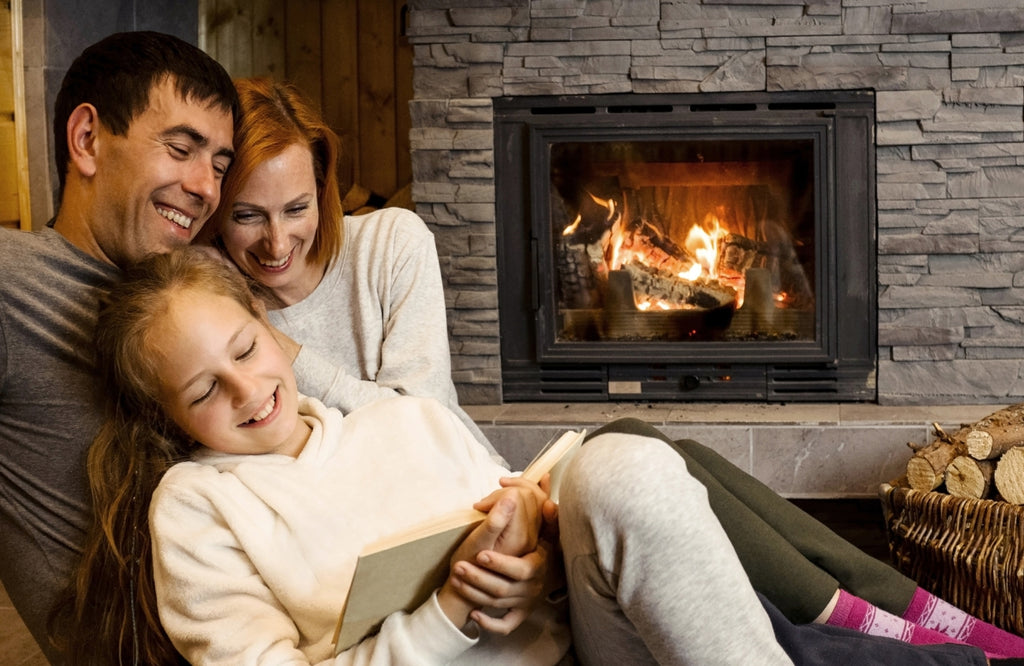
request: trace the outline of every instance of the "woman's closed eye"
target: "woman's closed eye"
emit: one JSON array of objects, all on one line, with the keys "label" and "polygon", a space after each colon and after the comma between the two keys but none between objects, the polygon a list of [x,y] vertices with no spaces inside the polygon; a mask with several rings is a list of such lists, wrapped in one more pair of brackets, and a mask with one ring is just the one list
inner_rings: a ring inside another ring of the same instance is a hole
[{"label": "woman's closed eye", "polygon": [[252,210],[237,210],[232,213],[232,220],[239,224],[253,224],[261,221],[266,218],[261,212]]}]

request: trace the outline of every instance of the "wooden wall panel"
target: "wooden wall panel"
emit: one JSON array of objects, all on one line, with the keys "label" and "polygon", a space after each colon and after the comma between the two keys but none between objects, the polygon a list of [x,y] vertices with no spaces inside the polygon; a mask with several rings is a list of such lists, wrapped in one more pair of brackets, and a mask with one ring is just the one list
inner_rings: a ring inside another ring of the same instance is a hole
[{"label": "wooden wall panel", "polygon": [[406,0],[290,0],[287,4],[270,0],[200,0],[200,46],[221,62],[233,77],[264,76],[293,81],[319,106],[327,123],[341,136],[343,156],[339,176],[344,191],[353,182],[386,197],[411,182],[408,103],[412,94],[412,48],[401,32]]},{"label": "wooden wall panel", "polygon": [[20,0],[0,4],[0,225],[27,230],[32,229],[29,183],[25,109],[24,66],[22,36],[22,6]]},{"label": "wooden wall panel", "polygon": [[318,105],[322,107],[323,91],[323,70],[328,64],[323,62],[321,26],[322,27],[321,7],[326,3],[315,0],[297,0],[287,3],[284,50],[286,60],[285,77],[297,85]]},{"label": "wooden wall panel", "polygon": [[324,42],[322,79],[324,89],[329,92],[323,98],[323,114],[330,126],[340,136],[342,157],[339,167],[339,177],[344,192],[348,184],[360,182],[358,170],[360,141],[358,97],[359,93],[359,59],[360,51],[358,5],[357,0],[336,0],[325,4],[324,8],[322,33]]},{"label": "wooden wall panel", "polygon": [[396,140],[396,185],[401,187],[412,182],[410,134],[411,128],[411,115],[409,107],[413,94],[413,49],[407,38],[408,4],[407,0],[394,0],[395,8],[395,32],[397,39],[395,46],[395,78]]},{"label": "wooden wall panel", "polygon": [[389,2],[361,2],[359,8],[360,57],[358,61],[359,87],[358,105],[359,121],[359,140],[361,145],[368,143],[376,150],[360,150],[356,174],[359,182],[377,192],[390,192],[397,189],[395,163],[396,129],[395,62],[394,5]]}]

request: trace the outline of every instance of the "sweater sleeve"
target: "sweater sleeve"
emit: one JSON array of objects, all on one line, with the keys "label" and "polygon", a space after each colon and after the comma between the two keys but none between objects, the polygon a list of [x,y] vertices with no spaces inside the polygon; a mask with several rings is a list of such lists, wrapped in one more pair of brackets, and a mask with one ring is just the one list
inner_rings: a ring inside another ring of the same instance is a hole
[{"label": "sweater sleeve", "polygon": [[299,390],[347,413],[374,400],[402,395],[434,398],[457,414],[477,440],[483,444],[497,463],[508,466],[471,417],[461,408],[452,378],[445,299],[436,247],[433,236],[422,220],[412,212],[401,209],[389,209],[380,212],[394,217],[379,223],[394,230],[373,237],[373,244],[353,239],[356,244],[352,252],[374,254],[375,260],[353,259],[353,264],[361,268],[366,262],[375,274],[376,295],[383,318],[383,340],[364,340],[364,345],[380,345],[380,362],[374,377],[365,379],[352,375],[325,355],[304,344],[292,365],[299,382]]},{"label": "sweater sleeve", "polygon": [[419,217],[406,210],[387,210],[388,217],[367,224],[381,225],[381,233],[345,240],[354,244],[350,251],[353,270],[369,270],[369,292],[360,293],[360,298],[375,298],[382,317],[383,334],[381,339],[365,339],[362,344],[380,349],[379,367],[370,369],[376,375],[365,378],[354,376],[315,351],[303,347],[294,363],[302,392],[347,412],[374,400],[399,394],[434,398],[449,408],[458,403],[452,379],[444,295],[435,243],[431,233]]},{"label": "sweater sleeve", "polygon": [[[219,497],[216,470],[194,466],[195,474],[175,474],[176,479],[161,484],[154,495],[150,513],[154,574],[161,622],[178,651],[191,663],[215,664],[314,664],[302,650],[304,638],[245,550],[245,543],[262,542],[264,551],[273,551],[271,529],[262,534],[240,532],[256,532],[260,526],[229,518],[238,506],[222,512],[218,505],[238,500],[226,493]],[[433,598],[412,613],[395,613],[386,620],[380,632],[338,655],[315,662],[321,664],[445,664],[476,643],[451,624]]]}]

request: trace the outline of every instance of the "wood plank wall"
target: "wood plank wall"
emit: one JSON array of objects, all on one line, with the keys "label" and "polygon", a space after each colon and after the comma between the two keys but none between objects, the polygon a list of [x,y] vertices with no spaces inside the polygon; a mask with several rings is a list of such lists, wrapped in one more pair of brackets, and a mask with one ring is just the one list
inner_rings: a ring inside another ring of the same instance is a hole
[{"label": "wood plank wall", "polygon": [[25,114],[25,100],[21,30],[21,0],[0,3],[0,226],[31,230],[31,207],[30,203]]},{"label": "wood plank wall", "polygon": [[319,105],[326,120],[342,139],[343,153],[340,168],[343,193],[355,183],[387,198],[411,181],[409,101],[412,95],[412,48],[402,32],[407,0],[290,0],[284,3],[271,0],[199,0],[199,45],[224,65],[233,77],[266,76],[295,83]]}]

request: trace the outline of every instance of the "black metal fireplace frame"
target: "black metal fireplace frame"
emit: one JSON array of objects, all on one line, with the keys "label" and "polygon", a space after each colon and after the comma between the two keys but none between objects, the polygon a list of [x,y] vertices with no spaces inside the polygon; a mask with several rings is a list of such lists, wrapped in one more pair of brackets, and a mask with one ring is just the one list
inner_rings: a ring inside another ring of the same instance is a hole
[{"label": "black metal fireplace frame", "polygon": [[[494,99],[496,209],[503,400],[616,400],[866,401],[874,399],[877,338],[875,242],[874,97],[871,91],[516,97]],[[555,297],[552,281],[540,279],[544,266],[552,266],[548,217],[548,144],[554,141],[609,136],[630,140],[691,136],[812,138],[815,152],[816,242],[819,246],[814,278],[819,308],[814,341],[644,343],[607,341],[582,346],[558,342],[551,326]]]}]

